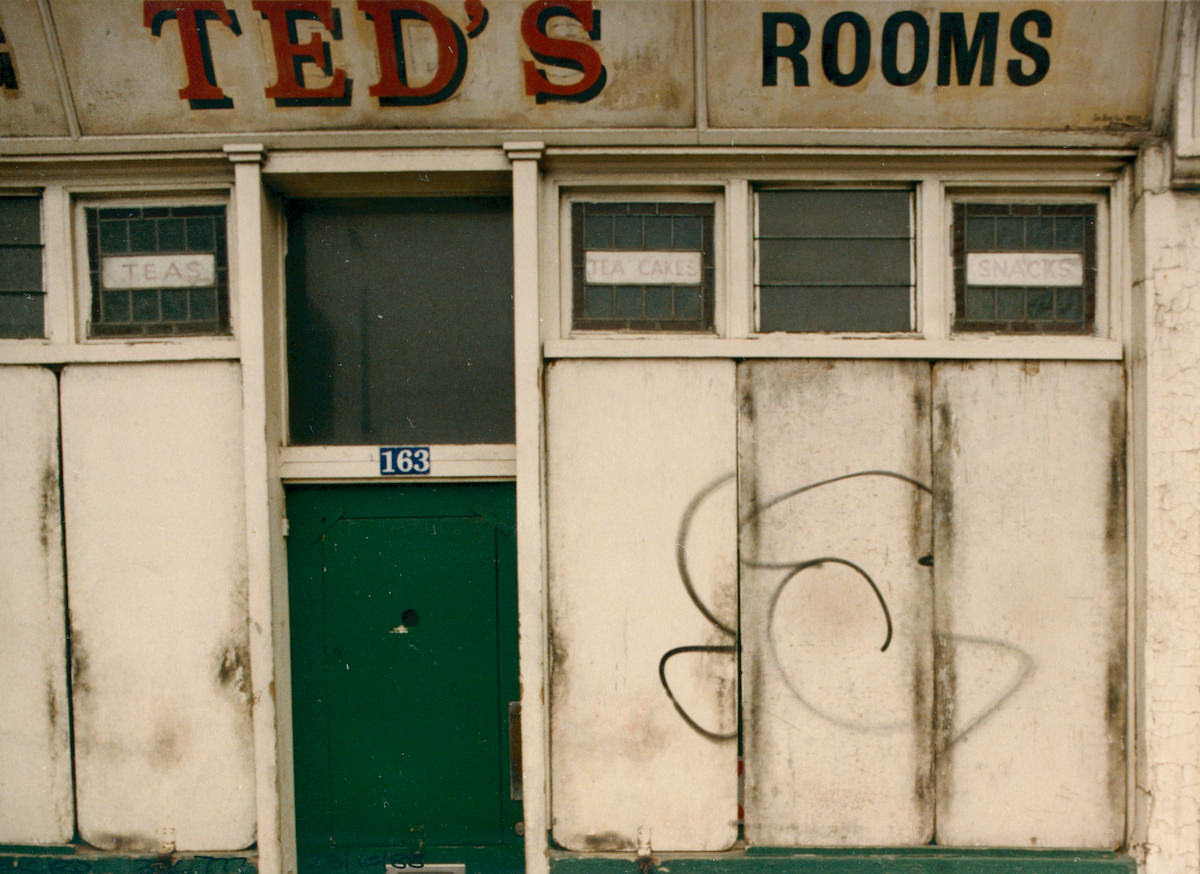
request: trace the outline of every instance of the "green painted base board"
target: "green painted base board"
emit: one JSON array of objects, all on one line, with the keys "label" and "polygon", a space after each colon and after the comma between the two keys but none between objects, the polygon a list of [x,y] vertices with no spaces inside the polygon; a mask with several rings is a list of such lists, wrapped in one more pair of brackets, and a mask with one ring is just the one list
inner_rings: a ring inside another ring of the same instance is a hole
[{"label": "green painted base board", "polygon": [[[1135,874],[1136,861],[1127,856],[1110,853],[1060,851],[895,849],[891,848],[844,850],[787,850],[772,848],[755,848],[749,850],[698,857],[664,854],[654,856],[654,874],[1054,874]],[[640,870],[634,857],[598,857],[554,853],[551,860],[551,874],[634,874]]]},{"label": "green painted base board", "polygon": [[14,852],[17,848],[0,847],[0,870],[14,874],[257,874],[257,859],[247,855],[205,855],[160,857],[114,856],[87,851],[77,852],[74,847],[47,847],[29,848],[30,852]]}]

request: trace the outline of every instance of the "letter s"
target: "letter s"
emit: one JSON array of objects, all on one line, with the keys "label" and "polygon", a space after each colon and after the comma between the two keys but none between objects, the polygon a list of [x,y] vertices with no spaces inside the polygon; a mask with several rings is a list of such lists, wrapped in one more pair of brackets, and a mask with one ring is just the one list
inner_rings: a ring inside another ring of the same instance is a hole
[{"label": "letter s", "polygon": [[1034,61],[1034,69],[1028,74],[1023,71],[1021,61],[1016,59],[1010,60],[1007,65],[1007,71],[1010,81],[1019,86],[1030,86],[1038,83],[1046,76],[1050,66],[1050,54],[1046,47],[1031,40],[1026,36],[1027,25],[1031,23],[1035,25],[1037,37],[1044,39],[1052,37],[1052,21],[1048,13],[1041,10],[1031,9],[1021,13],[1014,18],[1010,32],[1010,41],[1013,49]]},{"label": "letter s", "polygon": [[591,0],[537,0],[528,6],[522,16],[521,29],[522,38],[535,59],[541,63],[578,71],[584,74],[578,82],[565,85],[552,83],[533,61],[523,62],[526,94],[533,95],[539,104],[552,100],[575,102],[586,102],[600,93],[607,81],[607,71],[598,52],[590,45],[574,40],[554,38],[547,35],[546,28],[551,19],[558,16],[567,16],[579,22],[592,40],[600,39],[600,11],[594,9]]}]

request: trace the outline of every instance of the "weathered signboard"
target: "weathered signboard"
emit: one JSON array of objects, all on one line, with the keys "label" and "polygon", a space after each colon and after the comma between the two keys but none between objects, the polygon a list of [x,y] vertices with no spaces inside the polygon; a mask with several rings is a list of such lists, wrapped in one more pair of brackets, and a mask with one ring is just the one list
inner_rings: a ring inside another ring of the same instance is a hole
[{"label": "weathered signboard", "polygon": [[383,0],[45,0],[46,17],[33,0],[14,0],[0,7],[0,136],[92,135],[366,129],[532,129],[623,128],[830,129],[983,129],[1128,132],[1149,128],[1168,4],[1159,0],[946,2],[913,8],[902,2],[831,0]]},{"label": "weathered signboard", "polygon": [[904,2],[779,2],[748,4],[731,0],[709,0],[707,22],[707,75],[709,123],[716,127],[1057,129],[1135,129],[1148,127],[1153,99],[1154,76],[1165,4],[1153,2],[945,3],[915,8]]}]

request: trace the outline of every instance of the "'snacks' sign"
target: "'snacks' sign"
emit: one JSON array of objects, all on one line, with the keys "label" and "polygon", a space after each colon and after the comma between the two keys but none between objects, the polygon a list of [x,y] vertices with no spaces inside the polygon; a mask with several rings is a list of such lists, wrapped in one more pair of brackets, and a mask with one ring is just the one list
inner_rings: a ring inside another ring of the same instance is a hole
[{"label": "'snacks' sign", "polygon": [[[828,0],[248,0],[48,0],[70,88],[62,94],[35,4],[0,5],[0,91],[8,97],[0,135],[48,135],[67,132],[67,106],[85,135],[409,127],[524,129],[581,128],[936,128],[1047,130],[1146,129],[1165,9],[1164,2],[948,2],[923,5],[877,0],[859,3]],[[1096,57],[1130,59],[1128,64],[1095,64]]]}]

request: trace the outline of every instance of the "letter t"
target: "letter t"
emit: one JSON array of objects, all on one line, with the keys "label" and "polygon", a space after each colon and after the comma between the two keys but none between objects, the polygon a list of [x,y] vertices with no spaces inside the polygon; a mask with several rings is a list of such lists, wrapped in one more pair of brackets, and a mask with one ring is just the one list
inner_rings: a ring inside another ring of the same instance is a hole
[{"label": "letter t", "polygon": [[144,0],[143,7],[144,26],[149,27],[154,36],[160,36],[165,22],[171,20],[178,21],[182,47],[188,78],[188,84],[178,92],[179,98],[187,99],[192,109],[233,108],[233,102],[216,83],[207,29],[207,21],[215,18],[237,35],[241,35],[241,29],[235,12],[228,9],[222,0]]}]

